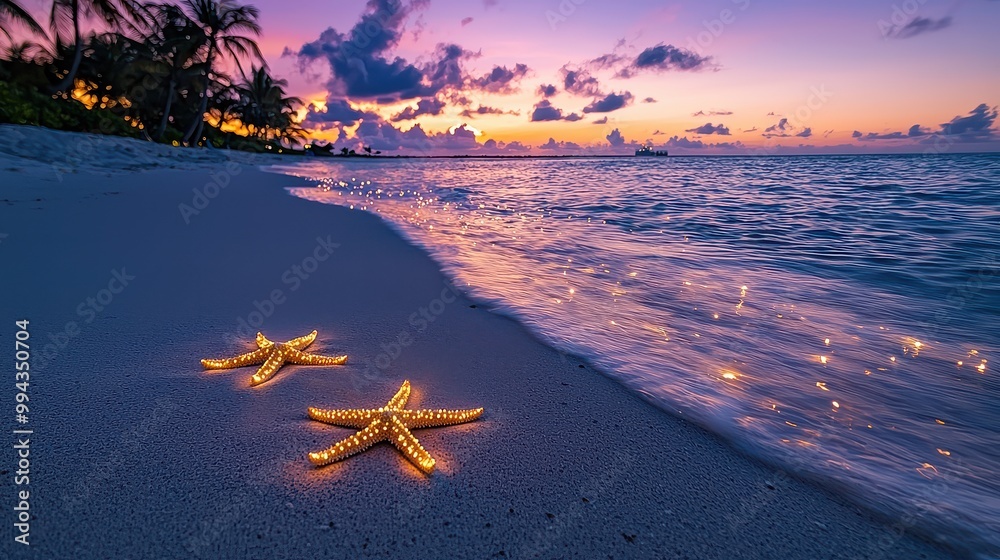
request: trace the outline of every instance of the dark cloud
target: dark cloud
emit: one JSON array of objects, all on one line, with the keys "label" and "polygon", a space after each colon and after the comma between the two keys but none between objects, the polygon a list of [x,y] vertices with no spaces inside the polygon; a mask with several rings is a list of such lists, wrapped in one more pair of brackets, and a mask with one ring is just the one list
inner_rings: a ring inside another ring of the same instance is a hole
[{"label": "dark cloud", "polygon": [[396,122],[415,119],[417,117],[423,115],[436,115],[440,114],[447,104],[444,101],[433,98],[421,99],[418,103],[416,108],[411,107],[407,107],[397,115],[393,116],[391,120]]},{"label": "dark cloud", "polygon": [[436,93],[446,88],[463,88],[466,81],[466,75],[461,63],[478,57],[479,53],[466,50],[455,44],[438,44],[434,53],[432,62],[425,65],[422,70],[424,74],[424,80],[429,83],[428,87],[431,92]]},{"label": "dark cloud", "polygon": [[783,117],[775,124],[766,128],[762,134],[765,138],[784,137],[808,137],[812,135],[811,128],[806,128],[800,129],[790,122],[788,118]]},{"label": "dark cloud", "polygon": [[647,97],[641,102],[646,103],[657,103],[657,100],[651,97]]},{"label": "dark cloud", "polygon": [[670,45],[660,44],[645,49],[629,64],[619,70],[618,76],[625,78],[633,76],[642,71],[653,71],[657,72],[674,71],[690,71],[702,69],[710,65],[711,58],[702,56],[692,51]]},{"label": "dark cloud", "polygon": [[902,39],[911,38],[919,35],[944,29],[950,26],[952,22],[952,17],[946,17],[939,19],[917,17],[902,26],[895,26],[887,32],[887,36],[893,38]]},{"label": "dark cloud", "polygon": [[536,92],[543,97],[551,97],[557,94],[558,90],[556,86],[551,84],[541,84]]},{"label": "dark cloud", "polygon": [[516,92],[519,89],[514,85],[529,73],[529,69],[526,64],[517,63],[512,70],[504,66],[495,66],[492,71],[479,78],[470,80],[470,87],[493,93],[498,93],[507,94]]},{"label": "dark cloud", "polygon": [[501,114],[520,115],[520,111],[506,110],[499,108],[481,105],[480,105],[475,109],[466,109],[459,114],[466,118],[475,118],[476,116],[496,114]]},{"label": "dark cloud", "polygon": [[626,140],[621,133],[617,127],[606,136],[606,138],[612,147],[618,147],[622,146],[626,144]]},{"label": "dark cloud", "polygon": [[344,125],[351,126],[364,116],[363,112],[352,108],[347,101],[340,99],[328,99],[325,107],[323,111],[318,111],[316,105],[310,105],[305,118],[305,123],[317,125],[328,123],[336,123]]},{"label": "dark cloud", "polygon": [[976,107],[966,116],[956,116],[951,121],[941,124],[941,134],[951,136],[961,136],[965,138],[975,140],[992,138],[997,134],[993,127],[998,115],[997,107],[990,108],[984,103]]},{"label": "dark cloud", "polygon": [[864,134],[859,131],[854,131],[851,136],[864,141],[875,140],[892,140],[913,139],[933,136],[968,142],[977,142],[991,140],[997,137],[997,132],[993,127],[998,115],[997,107],[991,108],[985,104],[981,104],[964,116],[956,116],[949,122],[940,124],[937,132],[914,123],[906,132],[899,131],[884,133],[870,133]]},{"label": "dark cloud", "polygon": [[651,134],[654,136],[660,135],[664,135],[667,134],[663,132],[658,129]]},{"label": "dark cloud", "polygon": [[597,99],[583,109],[583,113],[608,113],[622,108],[630,104],[633,100],[633,96],[630,92],[626,91],[621,94],[611,93],[606,96],[602,99]]},{"label": "dark cloud", "polygon": [[708,135],[712,134],[723,135],[730,135],[730,130],[722,124],[714,125],[711,122],[696,128],[686,129],[686,132],[690,132],[701,135]]},{"label": "dark cloud", "polygon": [[609,117],[605,116],[601,118],[593,121],[591,122],[594,124],[605,124],[608,122],[608,118]]},{"label": "dark cloud", "polygon": [[708,111],[700,110],[697,112],[692,114],[693,117],[706,116],[728,116],[733,114],[733,111],[721,110],[712,110]]},{"label": "dark cloud", "polygon": [[563,80],[563,87],[565,91],[574,95],[598,97],[604,95],[600,88],[599,81],[594,77],[585,69],[574,69],[565,64],[560,70]]},{"label": "dark cloud", "polygon": [[753,132],[759,131],[757,127],[752,127],[751,129],[747,129],[743,130],[744,133]]},{"label": "dark cloud", "polygon": [[530,120],[533,122],[554,121],[561,120],[576,121],[582,118],[579,114],[574,113],[564,116],[562,110],[553,106],[549,100],[545,99],[538,102],[534,107]]},{"label": "dark cloud", "polygon": [[349,97],[371,98],[410,99],[431,94],[423,84],[423,74],[420,69],[399,57],[390,57],[387,53],[397,45],[404,31],[404,21],[412,11],[423,7],[426,3],[421,1],[405,4],[400,0],[369,0],[360,20],[347,33],[341,34],[331,27],[324,31],[317,40],[303,45],[297,53],[298,59],[303,66],[313,61],[323,59],[329,64],[332,74],[327,86],[329,92]]},{"label": "dark cloud", "polygon": [[471,17],[466,17],[461,20],[461,26],[465,26],[473,22],[475,18]]}]

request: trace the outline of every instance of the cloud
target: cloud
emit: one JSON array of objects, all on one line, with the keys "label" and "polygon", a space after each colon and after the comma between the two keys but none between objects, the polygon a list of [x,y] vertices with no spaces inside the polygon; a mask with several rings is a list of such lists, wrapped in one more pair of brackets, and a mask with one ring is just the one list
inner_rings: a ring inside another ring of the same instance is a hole
[{"label": "cloud", "polygon": [[466,75],[462,66],[463,62],[479,57],[479,53],[466,50],[456,44],[443,44],[438,44],[433,55],[434,60],[423,67],[424,81],[431,92],[436,93],[448,87],[457,88],[464,88],[466,80]]},{"label": "cloud", "polygon": [[360,20],[344,35],[331,27],[322,32],[317,40],[303,45],[296,54],[301,66],[322,59],[329,64],[332,76],[327,84],[328,91],[341,96],[364,98],[410,99],[431,94],[423,83],[423,71],[399,57],[389,57],[387,53],[397,45],[404,31],[404,23],[408,15],[426,4],[423,0],[416,1],[405,4],[400,0],[369,0]]},{"label": "cloud", "polygon": [[495,66],[492,71],[476,79],[470,80],[470,87],[493,93],[509,94],[519,90],[514,84],[519,81],[528,74],[529,70],[526,64],[517,63],[513,69],[509,69],[505,66]]},{"label": "cloud", "polygon": [[543,150],[580,150],[581,146],[577,143],[566,141],[556,142],[551,136],[546,143],[537,147]]},{"label": "cloud", "polygon": [[917,124],[912,125],[906,132],[899,131],[884,133],[862,133],[856,130],[852,133],[852,137],[864,141],[917,139],[931,136],[942,137],[967,142],[981,142],[995,139],[998,131],[992,128],[998,116],[998,112],[996,107],[991,108],[985,104],[981,104],[964,116],[956,116],[951,121],[939,124],[939,129],[935,131]]},{"label": "cloud", "polygon": [[564,116],[562,110],[554,107],[547,98],[538,102],[533,109],[530,120],[533,122],[554,121],[561,120],[576,121],[581,119],[581,116],[574,113]]},{"label": "cloud", "polygon": [[626,66],[618,70],[618,77],[629,78],[643,71],[663,72],[672,71],[691,71],[698,70],[708,67],[711,63],[711,57],[704,57],[692,51],[670,45],[660,44],[645,49]]},{"label": "cloud", "polygon": [[608,118],[609,117],[605,116],[601,118],[593,121],[591,122],[594,124],[605,124],[608,122]]},{"label": "cloud", "polygon": [[599,81],[586,70],[582,69],[573,69],[568,65],[564,65],[560,70],[563,80],[563,86],[565,91],[575,95],[597,97],[604,95],[600,88]]},{"label": "cloud", "polygon": [[536,92],[543,97],[551,97],[557,94],[558,90],[556,86],[551,84],[541,84]]},{"label": "cloud", "polygon": [[329,99],[326,103],[323,111],[318,111],[316,105],[310,105],[307,113],[305,119],[306,124],[319,125],[329,123],[336,123],[349,126],[354,125],[365,113],[359,110],[353,109],[347,101],[340,99]]},{"label": "cloud", "polygon": [[759,130],[757,127],[751,127],[753,128],[743,130],[744,133],[755,132]]},{"label": "cloud", "polygon": [[660,135],[664,135],[667,134],[663,132],[658,129],[651,134],[654,136]]},{"label": "cloud", "polygon": [[607,135],[606,138],[612,147],[618,147],[622,146],[626,144],[626,140],[621,133],[617,127],[612,132]]},{"label": "cloud", "polygon": [[657,100],[651,97],[647,97],[641,102],[646,103],[657,103]]},{"label": "cloud", "polygon": [[439,115],[446,106],[445,102],[434,98],[429,98],[418,101],[416,108],[407,106],[403,111],[392,117],[392,120],[397,122],[407,120],[411,120],[422,115]]},{"label": "cloud", "polygon": [[951,121],[941,124],[941,134],[949,136],[960,136],[971,140],[986,139],[994,137],[996,132],[992,127],[998,116],[997,107],[990,108],[984,103],[976,107],[966,116],[956,116]]},{"label": "cloud", "polygon": [[461,26],[465,26],[473,22],[475,18],[471,17],[466,17],[461,20]]},{"label": "cloud", "polygon": [[485,9],[488,9],[497,5],[498,5],[499,1],[500,0],[483,0],[483,4]]},{"label": "cloud", "polygon": [[630,104],[633,100],[633,96],[630,92],[626,91],[621,94],[611,93],[602,99],[595,100],[583,109],[583,113],[605,113],[614,111],[622,108]]},{"label": "cloud", "polygon": [[708,135],[712,134],[723,135],[730,135],[730,130],[722,124],[714,125],[711,122],[695,128],[685,130],[686,132],[690,132],[701,135]]},{"label": "cloud", "polygon": [[372,114],[367,116],[362,121],[355,132],[354,139],[377,150],[388,151],[404,149],[413,150],[423,153],[433,153],[439,151],[472,151],[480,148],[475,133],[464,124],[451,131],[427,134],[418,123],[406,131],[402,131]]},{"label": "cloud", "polygon": [[702,150],[703,149],[729,150],[740,149],[744,149],[747,147],[740,142],[707,143],[697,139],[692,141],[686,137],[680,137],[675,135],[668,139],[664,146],[669,148],[690,149]]},{"label": "cloud", "polygon": [[939,19],[916,17],[903,26],[894,26],[888,30],[886,36],[891,38],[902,39],[911,38],[919,35],[944,29],[948,27],[952,24],[952,17],[946,17]]},{"label": "cloud", "polygon": [[733,111],[721,110],[712,110],[708,111],[700,110],[697,112],[692,114],[693,117],[706,116],[728,116],[733,114]]},{"label": "cloud", "polygon": [[811,128],[805,127],[801,129],[798,128],[786,118],[783,117],[775,124],[766,128],[761,135],[767,138],[782,137],[799,137],[806,138],[812,135]]},{"label": "cloud", "polygon": [[495,114],[499,115],[501,114],[520,115],[520,111],[506,110],[499,108],[481,105],[480,105],[475,109],[466,109],[459,114],[462,116],[468,118],[474,118],[477,116]]}]

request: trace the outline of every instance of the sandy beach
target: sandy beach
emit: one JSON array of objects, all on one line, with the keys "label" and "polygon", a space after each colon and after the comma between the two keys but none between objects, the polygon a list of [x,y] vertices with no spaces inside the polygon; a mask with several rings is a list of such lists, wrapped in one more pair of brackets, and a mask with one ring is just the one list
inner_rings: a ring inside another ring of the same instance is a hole
[{"label": "sandy beach", "polygon": [[[0,308],[3,360],[12,361],[16,320],[28,319],[32,345],[31,394],[30,547],[13,542],[16,457],[9,444],[0,463],[6,532],[0,550],[3,558],[789,558],[949,558],[952,554],[910,534],[907,525],[876,517],[819,488],[745,457],[710,433],[660,410],[584,363],[542,344],[520,325],[461,295],[430,258],[394,233],[374,215],[294,198],[283,189],[307,183],[238,163],[221,152],[168,150],[162,159],[123,173],[114,158],[133,159],[118,144],[104,166],[91,155],[67,164],[58,177],[43,161],[22,158],[10,127],[3,127],[6,154],[0,162]],[[481,419],[467,424],[414,431],[438,466],[426,476],[385,443],[331,466],[316,468],[306,458],[352,432],[308,420],[306,408],[375,408],[383,405],[406,379],[413,383],[412,408],[486,408]],[[198,360],[251,350],[256,330],[282,342],[315,329],[320,333],[310,352],[350,355],[346,366],[286,366],[266,385],[249,387],[253,368],[205,373]],[[2,400],[13,414],[13,372],[8,371]],[[124,140],[123,146],[143,154],[144,144]]]}]

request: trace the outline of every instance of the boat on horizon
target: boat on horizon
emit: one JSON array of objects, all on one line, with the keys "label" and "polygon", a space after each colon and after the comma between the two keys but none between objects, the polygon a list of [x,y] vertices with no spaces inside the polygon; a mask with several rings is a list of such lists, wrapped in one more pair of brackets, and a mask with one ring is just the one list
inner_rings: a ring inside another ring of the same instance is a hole
[{"label": "boat on horizon", "polygon": [[640,157],[668,157],[668,150],[655,150],[650,146],[643,146],[635,151],[635,156]]}]

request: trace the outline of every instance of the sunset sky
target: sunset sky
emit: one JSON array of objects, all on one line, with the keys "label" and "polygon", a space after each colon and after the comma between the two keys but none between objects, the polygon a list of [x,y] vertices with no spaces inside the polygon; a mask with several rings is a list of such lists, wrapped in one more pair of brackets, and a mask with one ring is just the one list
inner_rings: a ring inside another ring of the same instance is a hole
[{"label": "sunset sky", "polygon": [[1000,0],[843,0],[836,2],[777,0],[606,1],[594,0],[388,0],[351,1],[307,0],[253,0],[261,10],[263,52],[274,73],[290,82],[290,91],[311,104],[305,123],[318,137],[353,146],[360,140],[384,151],[396,153],[629,153],[641,142],[683,153],[1000,151],[996,106],[1000,103]]}]

